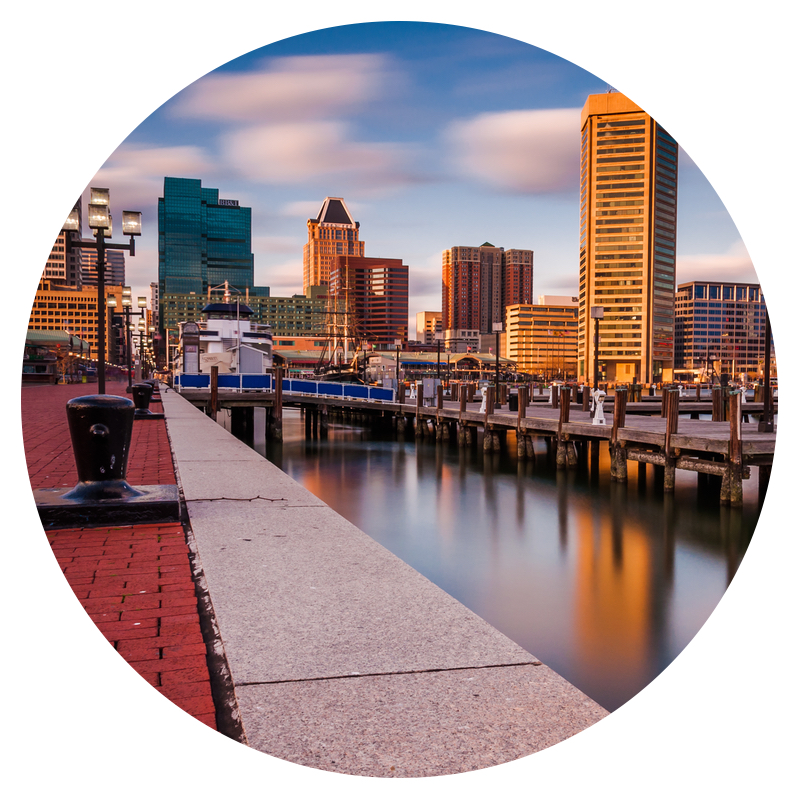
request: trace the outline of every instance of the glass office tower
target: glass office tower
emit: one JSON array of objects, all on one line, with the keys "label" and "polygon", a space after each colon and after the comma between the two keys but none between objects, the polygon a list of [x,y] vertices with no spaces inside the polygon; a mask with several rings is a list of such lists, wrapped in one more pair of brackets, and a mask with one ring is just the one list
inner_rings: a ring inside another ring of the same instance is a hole
[{"label": "glass office tower", "polygon": [[165,177],[163,197],[159,198],[158,209],[159,237],[159,292],[162,297],[168,294],[195,294],[205,296],[209,288],[215,287],[227,280],[230,285],[242,291],[253,287],[254,275],[254,262],[251,244],[251,209],[239,206],[238,200],[219,199],[219,189],[203,188],[200,180]]}]

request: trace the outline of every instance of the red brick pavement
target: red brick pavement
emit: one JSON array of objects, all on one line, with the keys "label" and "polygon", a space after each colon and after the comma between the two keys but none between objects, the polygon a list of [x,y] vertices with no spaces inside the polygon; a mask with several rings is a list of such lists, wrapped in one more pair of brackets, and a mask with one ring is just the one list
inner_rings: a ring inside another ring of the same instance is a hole
[{"label": "red brick pavement", "polygon": [[[22,426],[29,477],[33,489],[44,488],[74,487],[78,480],[66,415],[66,404],[72,398],[96,392],[96,384],[75,385],[31,385],[22,388]],[[164,420],[134,421],[126,480],[133,485],[175,484],[176,480]],[[106,382],[107,393],[130,398],[125,392],[126,383]],[[151,403],[151,411],[162,411],[160,404]]]},{"label": "red brick pavement", "polygon": [[[49,530],[47,538],[69,584],[91,618],[117,651],[142,677],[183,710],[216,730],[215,714],[186,537],[180,523]],[[77,477],[65,409],[68,399],[92,392],[92,385],[38,385],[22,388],[22,429],[29,475],[33,489],[76,485]],[[133,485],[176,484],[165,424],[162,420],[135,421],[126,479]],[[126,383],[106,383],[107,393],[125,396]],[[151,411],[161,410],[157,404],[151,404]]]}]

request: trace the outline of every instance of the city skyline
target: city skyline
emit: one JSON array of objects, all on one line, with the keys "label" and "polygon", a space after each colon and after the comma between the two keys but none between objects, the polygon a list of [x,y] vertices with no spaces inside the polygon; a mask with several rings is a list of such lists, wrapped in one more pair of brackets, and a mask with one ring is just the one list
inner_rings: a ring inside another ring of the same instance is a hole
[{"label": "city skyline", "polygon": [[[326,196],[344,197],[368,244],[364,255],[401,259],[409,265],[409,325],[413,331],[416,311],[439,310],[441,294],[441,252],[449,247],[501,240],[505,247],[534,250],[534,294],[578,294],[580,110],[588,94],[607,91],[608,84],[571,63],[522,42],[471,29],[420,23],[371,23],[309,33],[253,51],[206,75],[173,97],[132,132],[89,183],[111,188],[113,206],[142,209],[144,236],[127,266],[128,282],[138,291],[148,286],[157,270],[157,203],[166,176],[197,178],[252,208],[255,284],[269,286],[273,296],[288,296],[302,291],[306,221],[315,216]],[[677,280],[757,280],[741,238],[717,195],[685,152],[680,151]]]}]

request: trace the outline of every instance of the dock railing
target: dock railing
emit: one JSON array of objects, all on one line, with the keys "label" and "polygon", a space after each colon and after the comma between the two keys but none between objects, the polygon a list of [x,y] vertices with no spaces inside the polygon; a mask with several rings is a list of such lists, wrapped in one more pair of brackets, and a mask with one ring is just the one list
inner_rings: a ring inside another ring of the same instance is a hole
[{"label": "dock railing", "polygon": [[[376,400],[387,402],[395,402],[395,390],[382,387],[357,384],[352,384],[291,378],[282,378],[283,394],[298,394],[318,396],[338,397],[352,399]],[[256,374],[240,373],[238,374],[219,374],[217,378],[217,387],[221,390],[231,390],[239,392],[252,391],[275,391],[275,379],[273,374]],[[211,389],[211,375],[206,373],[192,374],[175,374],[173,385],[178,392],[184,389]]]}]

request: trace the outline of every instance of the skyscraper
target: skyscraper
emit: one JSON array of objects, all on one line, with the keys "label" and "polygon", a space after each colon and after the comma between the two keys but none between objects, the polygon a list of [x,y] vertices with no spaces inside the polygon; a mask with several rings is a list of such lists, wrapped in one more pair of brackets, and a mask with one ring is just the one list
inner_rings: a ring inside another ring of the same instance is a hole
[{"label": "skyscraper", "polygon": [[196,294],[204,297],[208,290],[227,281],[241,291],[254,286],[254,262],[251,245],[251,209],[239,206],[239,200],[219,199],[219,189],[202,188],[200,180],[169,177],[164,178],[164,195],[158,202],[159,238],[159,292],[162,298],[169,294]]},{"label": "skyscraper", "polygon": [[508,305],[532,302],[533,277],[533,250],[505,250],[487,242],[479,247],[456,246],[442,252],[442,330],[461,329],[477,329],[484,333],[492,333],[493,323],[505,323],[505,309]]},{"label": "skyscraper", "polygon": [[593,379],[595,358],[593,306],[604,309],[599,324],[599,361],[601,381],[662,381],[671,379],[673,369],[677,179],[678,146],[674,139],[653,119],[621,93],[589,95],[582,111],[579,328],[578,374],[589,380]]},{"label": "skyscraper", "polygon": [[334,197],[326,197],[316,218],[308,219],[308,241],[303,248],[303,293],[307,295],[310,286],[328,286],[333,260],[336,255],[364,256],[364,242],[359,240],[359,223],[354,220],[342,198]]}]

